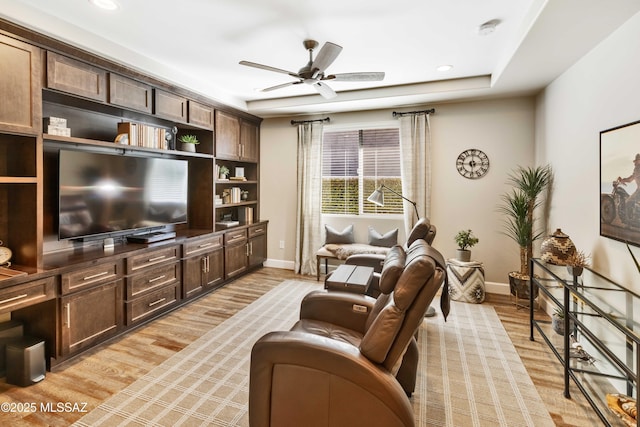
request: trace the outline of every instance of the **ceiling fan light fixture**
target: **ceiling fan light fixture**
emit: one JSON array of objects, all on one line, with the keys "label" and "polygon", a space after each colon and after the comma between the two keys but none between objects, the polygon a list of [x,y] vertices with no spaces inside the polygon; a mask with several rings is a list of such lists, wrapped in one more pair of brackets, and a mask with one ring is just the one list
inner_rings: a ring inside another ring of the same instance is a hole
[{"label": "ceiling fan light fixture", "polygon": [[453,65],[448,64],[444,64],[436,67],[436,70],[439,72],[445,72],[449,71],[453,69]]},{"label": "ceiling fan light fixture", "polygon": [[499,19],[493,19],[481,24],[478,28],[478,34],[482,36],[486,36],[493,33],[501,22]]}]

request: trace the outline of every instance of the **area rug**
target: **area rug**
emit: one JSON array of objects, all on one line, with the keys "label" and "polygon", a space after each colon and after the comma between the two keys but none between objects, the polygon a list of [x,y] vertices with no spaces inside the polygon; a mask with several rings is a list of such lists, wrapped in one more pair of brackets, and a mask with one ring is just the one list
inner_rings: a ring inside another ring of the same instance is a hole
[{"label": "area rug", "polygon": [[[309,291],[320,288],[318,284],[288,280],[284,282],[170,358],[122,391],[112,397],[73,425],[78,426],[197,426],[248,426],[248,394],[250,350],[255,341],[269,331],[289,329],[298,318],[300,301]],[[449,320],[444,324],[441,315],[426,319],[421,327],[419,343],[421,354],[417,386],[412,398],[417,426],[550,426],[554,425],[494,310],[489,306],[454,302]]]},{"label": "area rug", "polygon": [[420,349],[419,373],[412,401],[417,426],[532,426],[539,427],[555,425],[493,307],[486,304],[471,304],[452,301],[449,318],[445,323],[440,315],[434,322],[428,317],[421,327],[418,345]]}]

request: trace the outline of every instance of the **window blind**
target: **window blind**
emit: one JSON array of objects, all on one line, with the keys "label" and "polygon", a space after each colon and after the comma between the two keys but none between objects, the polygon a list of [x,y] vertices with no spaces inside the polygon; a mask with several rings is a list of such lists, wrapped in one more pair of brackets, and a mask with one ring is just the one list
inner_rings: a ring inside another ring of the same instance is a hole
[{"label": "window blind", "polygon": [[385,192],[385,207],[379,207],[365,200],[381,183],[401,193],[399,132],[397,128],[388,129],[369,129],[345,131],[325,132],[323,136],[322,193],[322,212],[339,214],[380,213],[402,213],[402,199],[390,192]]}]

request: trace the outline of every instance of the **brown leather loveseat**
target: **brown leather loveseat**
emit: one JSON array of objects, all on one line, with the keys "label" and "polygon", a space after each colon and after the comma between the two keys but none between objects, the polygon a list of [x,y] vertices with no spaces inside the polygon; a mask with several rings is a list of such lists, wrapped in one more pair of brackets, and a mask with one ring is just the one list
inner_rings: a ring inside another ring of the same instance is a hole
[{"label": "brown leather loveseat", "polygon": [[[306,296],[301,305],[300,319],[290,331],[272,332],[259,339],[252,349],[250,374],[249,411],[250,426],[299,426],[348,427],[360,425],[371,427],[414,426],[414,414],[408,397],[396,378],[403,356],[417,329],[423,321],[426,310],[442,284],[446,273],[441,265],[443,256],[422,239],[417,239],[406,251],[400,246],[394,246],[385,260],[380,280],[382,294],[376,299],[367,296],[343,292],[314,291]],[[443,304],[443,313],[448,313],[448,304]],[[443,290],[444,302],[448,300]]]}]

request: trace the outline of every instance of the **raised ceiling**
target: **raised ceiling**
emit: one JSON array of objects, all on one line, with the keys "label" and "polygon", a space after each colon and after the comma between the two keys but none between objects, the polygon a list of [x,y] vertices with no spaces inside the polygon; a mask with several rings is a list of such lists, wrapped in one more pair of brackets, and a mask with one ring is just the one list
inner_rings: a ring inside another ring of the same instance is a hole
[{"label": "raised ceiling", "polygon": [[[121,7],[113,12],[100,11],[87,0],[0,0],[0,16],[197,92],[262,117],[402,107],[461,99],[536,93],[632,16],[640,10],[638,0],[546,0],[325,0],[321,1],[277,0],[117,0]],[[328,72],[384,71],[387,77],[381,82],[330,82],[339,96],[327,101],[306,85],[297,85],[269,93],[258,90],[290,81],[290,76],[238,65],[239,60],[247,60],[297,72],[309,59],[302,42],[308,38],[317,40],[321,45],[328,41],[341,45],[343,50]],[[501,21],[492,34],[482,35],[478,31],[480,24],[494,19]],[[438,72],[436,66],[451,64],[454,68],[447,72]]]}]

